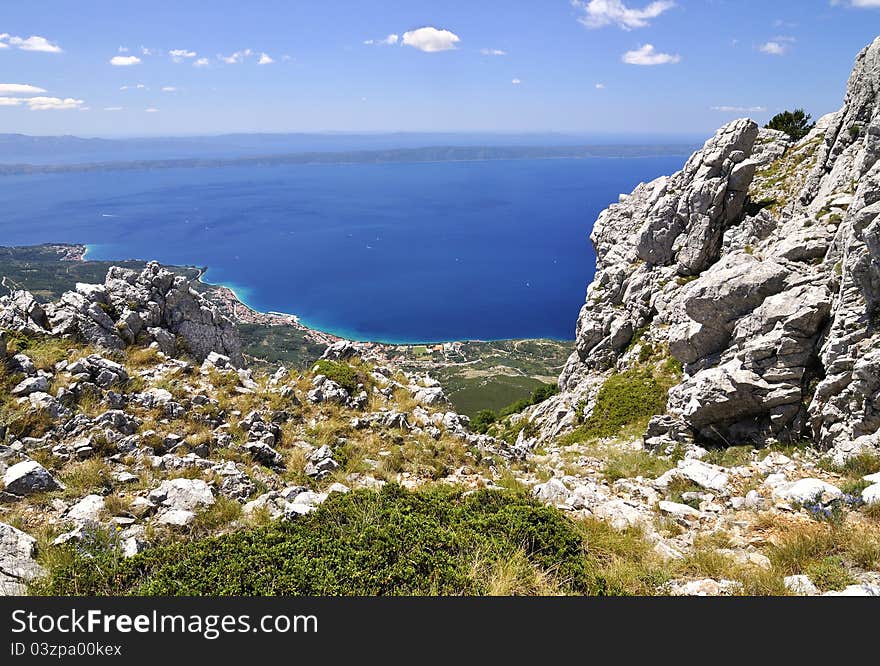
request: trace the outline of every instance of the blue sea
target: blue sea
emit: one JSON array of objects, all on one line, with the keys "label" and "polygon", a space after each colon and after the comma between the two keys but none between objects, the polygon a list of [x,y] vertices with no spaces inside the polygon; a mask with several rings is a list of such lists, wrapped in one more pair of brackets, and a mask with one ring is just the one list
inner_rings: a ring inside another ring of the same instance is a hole
[{"label": "blue sea", "polygon": [[14,176],[0,178],[0,245],[22,245],[56,241],[89,245],[88,259],[155,259],[163,263],[208,266],[205,281],[230,286],[245,303],[258,310],[292,313],[306,325],[350,338],[394,343],[542,337],[573,339],[576,318],[596,263],[588,236],[599,211],[641,182],[681,169],[685,156],[423,163],[246,166]]}]

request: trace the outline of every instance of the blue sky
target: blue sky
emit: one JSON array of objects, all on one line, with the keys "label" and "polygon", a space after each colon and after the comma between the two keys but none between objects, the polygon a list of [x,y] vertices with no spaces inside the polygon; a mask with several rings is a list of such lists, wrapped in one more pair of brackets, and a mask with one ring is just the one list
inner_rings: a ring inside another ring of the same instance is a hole
[{"label": "blue sky", "polygon": [[761,122],[780,109],[802,105],[817,116],[839,108],[855,54],[880,33],[880,0],[334,0],[139,0],[36,0],[6,1],[0,9],[0,132],[94,136],[204,134],[230,132],[399,131],[529,131],[704,134],[736,116],[750,115]]}]

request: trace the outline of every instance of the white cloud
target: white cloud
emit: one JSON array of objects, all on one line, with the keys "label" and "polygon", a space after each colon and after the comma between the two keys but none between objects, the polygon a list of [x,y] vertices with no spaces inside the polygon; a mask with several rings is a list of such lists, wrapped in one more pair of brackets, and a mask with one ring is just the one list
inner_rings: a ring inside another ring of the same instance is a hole
[{"label": "white cloud", "polygon": [[521,80],[517,78],[515,78],[510,82],[514,85],[519,85],[521,84]]},{"label": "white cloud", "polygon": [[371,39],[363,41],[365,45],[394,45],[398,43],[399,39],[399,35],[395,33],[392,33],[383,39],[377,40]]},{"label": "white cloud", "polygon": [[598,90],[603,90],[606,88],[606,84],[600,82],[595,84],[595,88]]},{"label": "white cloud", "polygon": [[141,89],[146,89],[146,86],[143,84],[138,83],[140,84],[136,84],[135,88],[140,90]]},{"label": "white cloud", "polygon": [[172,61],[178,63],[182,62],[186,59],[195,58],[198,53],[184,49],[175,49],[168,52],[171,57]]},{"label": "white cloud", "polygon": [[38,94],[47,92],[45,89],[27,84],[15,84],[8,83],[4,84],[0,84],[0,95]]},{"label": "white cloud", "polygon": [[56,44],[52,43],[44,37],[40,36],[31,36],[25,39],[5,33],[0,36],[0,42],[5,49],[9,46],[13,46],[25,51],[30,51],[52,53],[62,53],[61,47]]},{"label": "white cloud", "polygon": [[63,99],[55,97],[36,97],[26,100],[31,110],[68,110],[81,108],[84,103],[83,100],[68,98]]},{"label": "white cloud", "polygon": [[84,101],[72,98],[63,98],[41,96],[27,98],[13,97],[0,97],[0,106],[18,106],[27,105],[31,111],[84,109],[88,107],[83,107]]},{"label": "white cloud", "polygon": [[246,49],[241,51],[238,51],[228,56],[219,55],[218,58],[222,61],[227,64],[235,64],[240,63],[247,57],[251,56],[253,53],[251,49]]},{"label": "white cloud", "polygon": [[109,112],[118,112],[123,110],[123,107],[119,106],[115,106],[111,107],[106,107],[102,110]]},{"label": "white cloud", "polygon": [[744,106],[739,106],[722,105],[710,107],[710,110],[728,113],[752,113],[750,112],[758,113],[766,111],[766,107],[760,106],[752,106],[748,107]]},{"label": "white cloud", "polygon": [[652,44],[646,44],[636,50],[627,51],[621,58],[624,63],[635,65],[650,66],[668,64],[675,64],[681,61],[682,56],[657,52]]},{"label": "white cloud", "polygon": [[207,67],[209,64],[209,60],[206,58],[200,58],[194,62],[193,65],[195,67]]},{"label": "white cloud", "polygon": [[768,41],[758,47],[758,50],[766,54],[779,56],[784,55],[787,51],[787,46],[777,41]]},{"label": "white cloud", "polygon": [[456,49],[456,45],[460,40],[459,36],[447,30],[443,30],[432,27],[424,27],[403,33],[402,43],[425,52],[438,52],[452,50]]},{"label": "white cloud", "polygon": [[178,90],[176,87],[172,86],[165,86],[160,89],[164,92],[177,92]]},{"label": "white cloud", "polygon": [[117,55],[110,59],[110,64],[114,66],[130,66],[139,64],[142,62],[140,58],[136,56],[121,56]]},{"label": "white cloud", "polygon": [[148,107],[150,108],[146,108],[145,111],[147,113],[158,113],[159,111],[159,109],[152,107]]},{"label": "white cloud", "polygon": [[144,56],[152,56],[153,54],[152,50],[146,47],[142,46],[141,47],[141,54]]},{"label": "white cloud", "polygon": [[832,0],[831,5],[844,5],[855,8],[880,8],[880,0]]},{"label": "white cloud", "polygon": [[274,63],[276,61],[266,53],[261,53],[258,63],[260,65],[265,65]]},{"label": "white cloud", "polygon": [[675,3],[670,0],[659,0],[651,2],[641,9],[627,7],[622,0],[590,0],[586,2],[582,0],[572,0],[573,5],[584,10],[585,15],[578,20],[589,28],[593,29],[615,24],[622,29],[627,30],[648,26],[650,20],[658,17],[666,11],[674,7]]},{"label": "white cloud", "polygon": [[485,56],[503,56],[508,55],[506,51],[499,49],[493,49],[485,48],[481,49],[480,53]]},{"label": "white cloud", "polygon": [[123,46],[119,46],[117,50],[118,53],[128,53],[129,51],[129,49],[127,47]]}]

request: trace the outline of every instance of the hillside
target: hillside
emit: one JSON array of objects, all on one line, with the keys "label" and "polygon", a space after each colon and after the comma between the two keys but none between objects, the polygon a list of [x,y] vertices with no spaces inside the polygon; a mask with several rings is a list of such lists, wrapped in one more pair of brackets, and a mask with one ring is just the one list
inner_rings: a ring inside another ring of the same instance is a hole
[{"label": "hillside", "polygon": [[100,284],[79,284],[48,303],[21,289],[0,298],[3,386],[0,511],[0,585],[5,593],[82,594],[461,594],[880,595],[880,331],[880,38],[858,55],[842,109],[819,120],[814,130],[796,143],[745,118],[722,127],[677,173],[639,186],[601,214],[591,233],[599,263],[577,323],[576,347],[560,374],[558,394],[488,423],[457,413],[439,382],[419,369],[379,356],[371,346],[336,340],[302,370],[246,358],[239,325],[188,277],[153,263],[135,268],[110,267]]}]

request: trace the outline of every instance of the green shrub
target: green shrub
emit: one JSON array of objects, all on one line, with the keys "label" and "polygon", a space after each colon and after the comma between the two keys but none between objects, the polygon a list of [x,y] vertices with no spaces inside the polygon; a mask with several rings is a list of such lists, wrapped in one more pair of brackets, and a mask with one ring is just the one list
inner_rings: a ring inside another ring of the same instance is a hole
[{"label": "green shrub", "polygon": [[836,465],[827,459],[823,460],[819,465],[827,471],[842,475],[851,479],[860,480],[865,476],[880,472],[880,455],[869,451],[865,451],[849,458],[841,465]]},{"label": "green shrub", "polygon": [[202,540],[160,546],[123,561],[113,551],[94,557],[75,557],[33,586],[33,593],[60,595],[365,595],[478,594],[489,592],[489,579],[478,574],[477,560],[491,568],[515,557],[525,556],[532,569],[557,581],[561,592],[584,593],[599,592],[587,554],[584,536],[578,525],[557,511],[520,494],[483,490],[466,497],[461,491],[442,489],[413,493],[391,483],[379,492],[363,491],[332,495],[318,510],[292,523],[280,523]]},{"label": "green shrub", "polygon": [[497,416],[494,411],[487,409],[479,411],[471,421],[471,430],[477,433],[484,434],[488,431],[489,427],[497,421]]},{"label": "green shrub", "polygon": [[350,393],[354,392],[360,382],[358,375],[354,368],[344,363],[325,359],[317,361],[313,369],[315,374],[320,374],[335,382],[344,388]]},{"label": "green shrub", "polygon": [[854,578],[848,571],[839,557],[827,557],[811,563],[805,569],[805,574],[822,590],[840,590],[849,585],[857,582]]},{"label": "green shrub", "polygon": [[631,369],[609,377],[598,392],[592,414],[584,420],[578,431],[583,438],[615,437],[625,427],[665,411],[668,390],[649,370]]},{"label": "green shrub", "polygon": [[815,127],[815,123],[810,123],[811,115],[805,113],[804,109],[797,109],[793,111],[785,111],[775,115],[767,124],[765,127],[784,132],[789,135],[791,139],[797,141],[804,137]]}]

